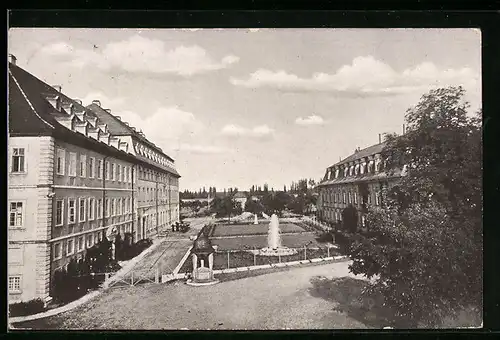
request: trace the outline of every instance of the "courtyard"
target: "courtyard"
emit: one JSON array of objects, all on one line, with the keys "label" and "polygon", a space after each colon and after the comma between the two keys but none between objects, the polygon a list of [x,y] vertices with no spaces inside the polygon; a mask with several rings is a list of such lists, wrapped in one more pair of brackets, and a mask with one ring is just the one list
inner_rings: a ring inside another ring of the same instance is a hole
[{"label": "courtyard", "polygon": [[[188,329],[221,329],[303,329],[382,328],[386,321],[379,319],[373,314],[355,306],[348,307],[344,305],[355,302],[355,296],[360,294],[361,286],[367,282],[349,273],[348,262],[335,263],[291,269],[257,276],[225,281],[213,286],[201,287],[191,287],[179,281],[167,284],[146,284],[133,287],[125,287],[106,290],[102,295],[70,311],[52,317],[15,324],[16,328],[81,330],[86,329]],[[355,282],[339,289],[324,284],[325,280],[329,281],[343,278]]]}]

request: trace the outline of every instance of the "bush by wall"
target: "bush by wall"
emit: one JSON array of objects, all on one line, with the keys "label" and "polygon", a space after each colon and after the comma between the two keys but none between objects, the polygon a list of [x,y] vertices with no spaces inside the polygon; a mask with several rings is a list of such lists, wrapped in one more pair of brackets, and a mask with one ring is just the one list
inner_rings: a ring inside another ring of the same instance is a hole
[{"label": "bush by wall", "polygon": [[12,317],[23,316],[35,314],[40,313],[46,310],[43,300],[38,298],[39,299],[28,300],[30,301],[24,302],[14,303],[9,305],[9,316]]}]

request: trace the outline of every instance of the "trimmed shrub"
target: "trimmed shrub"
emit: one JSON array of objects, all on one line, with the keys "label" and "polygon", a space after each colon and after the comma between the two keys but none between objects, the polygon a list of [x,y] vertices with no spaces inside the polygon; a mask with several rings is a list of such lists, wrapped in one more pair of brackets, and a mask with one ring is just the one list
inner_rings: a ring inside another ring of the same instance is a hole
[{"label": "trimmed shrub", "polygon": [[31,315],[36,314],[42,312],[46,310],[43,300],[38,298],[39,299],[28,300],[30,301],[24,302],[14,303],[9,305],[9,316],[12,317]]}]

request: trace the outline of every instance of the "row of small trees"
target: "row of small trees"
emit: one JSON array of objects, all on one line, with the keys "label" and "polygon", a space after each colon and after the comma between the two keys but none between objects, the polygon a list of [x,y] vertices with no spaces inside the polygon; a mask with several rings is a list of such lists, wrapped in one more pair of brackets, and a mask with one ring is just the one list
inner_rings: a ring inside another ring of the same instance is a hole
[{"label": "row of small trees", "polygon": [[[52,296],[56,302],[60,302],[65,303],[76,299],[86,294],[88,290],[97,288],[104,279],[103,273],[110,271],[113,267],[111,260],[111,243],[105,238],[86,251],[84,257],[77,261],[75,257],[71,259],[67,266],[56,270],[53,277]],[[102,275],[92,275],[92,273],[98,273]]]},{"label": "row of small trees", "polygon": [[65,303],[76,299],[86,294],[89,290],[98,288],[104,279],[104,273],[113,272],[121,268],[116,261],[123,261],[128,260],[136,256],[152,243],[148,240],[142,240],[134,244],[131,233],[125,233],[123,239],[119,233],[115,238],[115,249],[114,260],[112,254],[112,243],[106,238],[105,238],[90,248],[86,250],[84,256],[78,260],[74,257],[70,260],[67,266],[56,270],[53,277],[52,296],[57,302]]}]

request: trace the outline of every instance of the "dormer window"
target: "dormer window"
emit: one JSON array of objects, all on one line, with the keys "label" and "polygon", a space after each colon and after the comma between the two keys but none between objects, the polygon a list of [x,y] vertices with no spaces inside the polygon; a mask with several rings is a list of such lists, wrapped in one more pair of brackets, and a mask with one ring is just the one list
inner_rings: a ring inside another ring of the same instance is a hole
[{"label": "dormer window", "polygon": [[49,94],[45,96],[46,99],[51,105],[55,110],[60,111],[61,109],[60,97],[55,95],[51,95]]},{"label": "dormer window", "polygon": [[360,165],[358,164],[355,165],[355,169],[354,171],[355,175],[358,175],[360,170]]},{"label": "dormer window", "polygon": [[74,108],[73,103],[67,102],[66,102],[62,104],[62,109],[67,112],[70,116],[71,115],[74,113]]},{"label": "dormer window", "polygon": [[347,177],[348,176],[348,172],[349,170],[347,166],[344,166],[344,177]]},{"label": "dormer window", "polygon": [[339,168],[336,168],[335,173],[335,178],[338,178],[339,176]]},{"label": "dormer window", "polygon": [[353,176],[354,172],[354,165],[351,165],[349,169],[349,176]]}]

